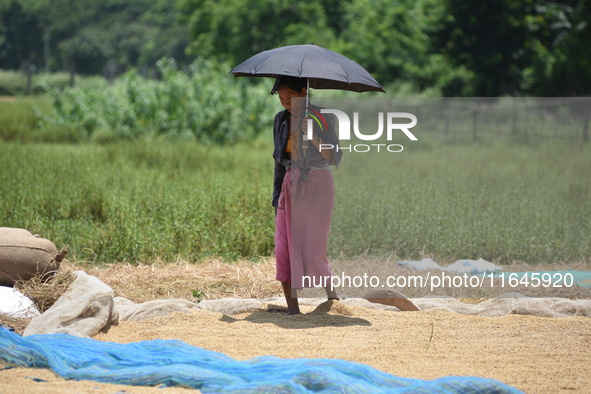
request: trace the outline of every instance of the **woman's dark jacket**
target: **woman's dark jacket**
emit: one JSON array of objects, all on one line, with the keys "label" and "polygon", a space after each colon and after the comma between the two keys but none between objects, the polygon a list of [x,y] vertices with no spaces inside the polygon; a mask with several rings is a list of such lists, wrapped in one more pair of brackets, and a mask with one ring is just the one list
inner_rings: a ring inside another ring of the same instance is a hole
[{"label": "woman's dark jacket", "polygon": [[[307,155],[300,155],[300,159],[298,163],[293,163],[285,151],[288,139],[288,129],[289,113],[286,109],[276,114],[273,125],[274,137],[274,146],[273,157],[275,162],[274,171],[274,183],[272,205],[277,209],[278,202],[285,173],[289,166],[296,165],[305,170],[311,167],[321,167],[327,164],[332,165],[338,165],[341,159],[342,154],[342,150],[333,149],[333,160],[330,164],[325,159],[311,142],[308,142]],[[314,121],[314,133],[320,136],[323,143],[332,145],[338,147],[339,143],[335,128],[335,117],[331,114],[322,114],[329,128],[321,127]],[[320,112],[320,107],[310,106],[313,109]]]}]

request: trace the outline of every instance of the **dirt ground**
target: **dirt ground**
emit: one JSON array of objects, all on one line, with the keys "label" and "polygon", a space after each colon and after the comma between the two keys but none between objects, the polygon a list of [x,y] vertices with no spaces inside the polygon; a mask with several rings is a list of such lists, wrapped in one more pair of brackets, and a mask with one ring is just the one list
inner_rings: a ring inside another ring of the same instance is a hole
[{"label": "dirt ground", "polygon": [[[397,376],[430,380],[451,375],[484,377],[498,380],[528,393],[591,393],[591,320],[587,317],[547,318],[519,315],[496,317],[467,316],[440,310],[430,310],[418,312],[391,312],[352,307],[336,302],[332,306],[302,307],[303,315],[287,316],[276,312],[277,308],[230,316],[199,310],[189,314],[176,314],[139,322],[123,322],[96,336],[96,340],[126,343],[154,339],[179,339],[196,346],[224,353],[241,361],[266,354],[286,358],[333,358],[363,363]],[[258,264],[243,262],[228,264],[212,260],[199,265],[182,263],[135,266],[116,265],[97,268],[76,264],[66,267],[85,270],[111,286],[117,294],[139,302],[159,298],[207,299],[224,297],[263,298],[280,295],[278,284],[273,279],[273,262],[265,259]],[[0,370],[0,392],[5,393],[147,393],[156,390],[161,393],[197,392],[181,388],[153,388],[113,385],[84,381],[67,381],[46,370],[13,368]],[[570,298],[588,298],[578,293]]]}]

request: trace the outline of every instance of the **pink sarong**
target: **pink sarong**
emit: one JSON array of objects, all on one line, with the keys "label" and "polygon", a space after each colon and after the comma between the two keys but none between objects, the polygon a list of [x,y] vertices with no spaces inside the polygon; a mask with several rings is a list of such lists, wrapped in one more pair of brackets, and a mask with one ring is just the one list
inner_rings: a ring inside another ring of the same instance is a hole
[{"label": "pink sarong", "polygon": [[291,282],[292,289],[301,289],[305,287],[313,287],[330,285],[331,268],[327,258],[327,246],[334,201],[334,185],[331,170],[310,170],[307,180],[301,179],[301,172],[299,168],[295,167],[287,170],[283,182],[277,210],[275,235],[276,279],[283,282]]}]

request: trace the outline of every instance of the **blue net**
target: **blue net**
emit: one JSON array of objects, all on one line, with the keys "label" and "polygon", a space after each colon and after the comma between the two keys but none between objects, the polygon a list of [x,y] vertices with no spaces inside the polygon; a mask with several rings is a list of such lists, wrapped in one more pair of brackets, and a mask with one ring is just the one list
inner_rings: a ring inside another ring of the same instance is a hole
[{"label": "blue net", "polygon": [[317,359],[282,359],[271,356],[258,357],[245,361],[237,361],[223,354],[198,348],[177,340],[154,340],[125,344],[105,342],[62,334],[35,335],[24,337],[0,327],[0,362],[12,365],[50,369],[63,378],[79,380],[92,380],[105,383],[156,386],[183,386],[200,389],[204,393],[410,393],[473,393],[504,394],[521,393],[521,391],[497,381],[485,378],[452,376],[430,381],[398,377],[381,372],[369,366],[341,360]]}]

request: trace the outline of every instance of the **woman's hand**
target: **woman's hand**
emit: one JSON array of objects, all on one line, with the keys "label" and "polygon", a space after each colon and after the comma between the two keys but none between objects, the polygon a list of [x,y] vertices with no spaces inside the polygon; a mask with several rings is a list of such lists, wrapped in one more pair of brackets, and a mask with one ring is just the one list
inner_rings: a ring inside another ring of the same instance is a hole
[{"label": "woman's hand", "polygon": [[[333,161],[333,150],[325,148],[321,149],[320,144],[323,143],[319,136],[313,132],[313,136],[311,140],[309,140],[308,145],[313,145],[319,152],[324,158],[326,160],[330,163]],[[312,119],[308,118],[304,118],[302,121],[301,131],[307,135],[308,131],[308,122],[312,122]],[[312,128],[313,131],[313,125]]]}]

